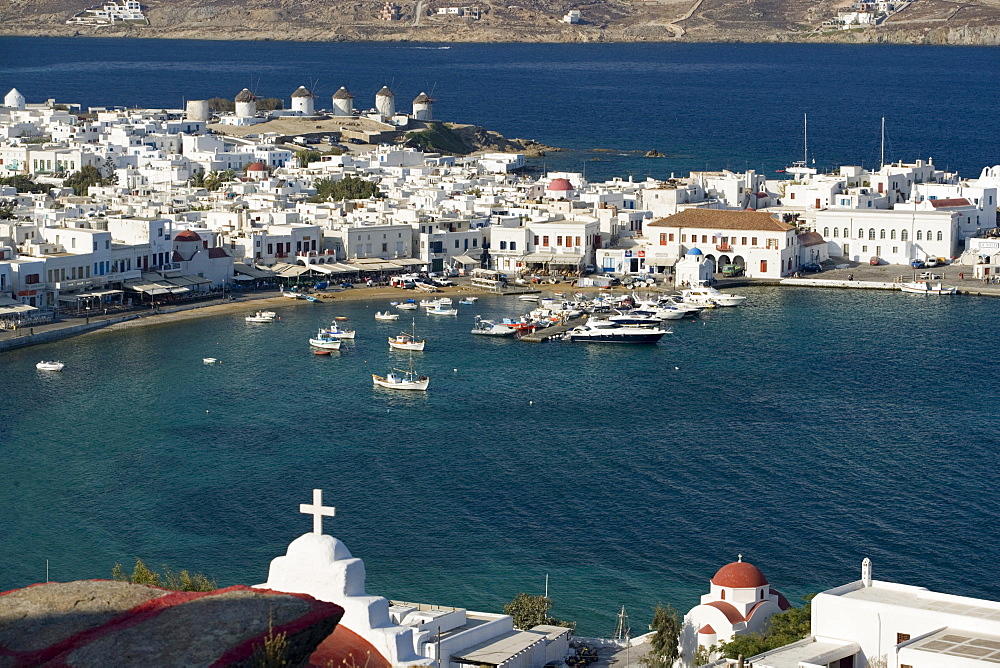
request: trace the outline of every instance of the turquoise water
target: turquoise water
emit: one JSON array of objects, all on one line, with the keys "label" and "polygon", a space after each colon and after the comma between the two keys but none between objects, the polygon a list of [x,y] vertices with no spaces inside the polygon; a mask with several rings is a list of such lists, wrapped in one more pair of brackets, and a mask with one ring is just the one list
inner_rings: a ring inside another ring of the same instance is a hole
[{"label": "turquoise water", "polygon": [[[659,346],[622,348],[553,343],[536,345],[469,335],[474,315],[514,315],[526,307],[512,298],[485,298],[453,319],[415,313],[417,333],[428,340],[427,352],[415,354],[416,369],[432,378],[427,394],[406,395],[373,389],[369,377],[409,358],[389,351],[384,339],[410,324],[373,321],[384,304],[280,305],[281,323],[249,326],[240,314],[98,334],[3,354],[0,367],[8,389],[0,399],[3,484],[0,488],[0,589],[43,580],[48,558],[53,580],[108,576],[113,563],[141,556],[153,563],[208,572],[225,584],[263,582],[269,561],[312,524],[298,509],[318,486],[338,514],[325,525],[367,563],[370,591],[402,599],[498,610],[519,591],[542,593],[547,572],[557,617],[578,620],[584,634],[610,634],[623,603],[638,629],[658,600],[685,609],[695,603],[715,570],[741,552],[791,598],[857,578],[861,558],[871,556],[877,577],[995,599],[1000,593],[991,565],[998,557],[995,475],[999,424],[992,391],[991,340],[1000,322],[995,301],[985,298],[930,299],[893,293],[747,287],[748,305],[679,323]],[[305,340],[335,315],[347,315],[359,339],[327,359],[310,354]],[[33,364],[44,357],[68,363],[62,374],[36,372]],[[218,357],[224,363],[205,367],[204,356]]]}]

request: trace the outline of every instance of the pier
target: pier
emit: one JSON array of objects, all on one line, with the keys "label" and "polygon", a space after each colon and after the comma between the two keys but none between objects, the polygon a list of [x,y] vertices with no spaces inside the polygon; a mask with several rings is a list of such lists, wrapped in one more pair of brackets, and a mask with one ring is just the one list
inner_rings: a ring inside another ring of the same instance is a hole
[{"label": "pier", "polygon": [[526,335],[519,337],[520,341],[535,343],[539,343],[546,342],[552,339],[561,337],[566,332],[582,323],[586,316],[580,316],[582,317],[572,318],[566,321],[566,324],[547,327]]}]

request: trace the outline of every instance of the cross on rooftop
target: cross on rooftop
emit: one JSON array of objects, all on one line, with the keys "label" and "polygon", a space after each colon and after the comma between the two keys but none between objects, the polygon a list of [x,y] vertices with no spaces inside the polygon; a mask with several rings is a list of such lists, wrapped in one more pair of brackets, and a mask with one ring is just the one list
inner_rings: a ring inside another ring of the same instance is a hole
[{"label": "cross on rooftop", "polygon": [[[743,556],[742,554],[738,554],[738,562],[742,562],[742,558]],[[304,510],[303,512],[305,512]]]},{"label": "cross on rooftop", "polygon": [[327,516],[331,517],[335,516],[335,507],[324,507],[322,504],[322,489],[313,489],[313,501],[312,505],[306,504],[300,504],[300,513],[313,515],[313,533],[318,534],[323,534],[322,528],[323,517]]}]

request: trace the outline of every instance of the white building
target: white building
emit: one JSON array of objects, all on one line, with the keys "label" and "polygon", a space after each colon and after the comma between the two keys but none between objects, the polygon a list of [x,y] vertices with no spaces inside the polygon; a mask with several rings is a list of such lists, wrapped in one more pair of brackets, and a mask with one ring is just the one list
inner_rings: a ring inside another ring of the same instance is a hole
[{"label": "white building", "polygon": [[383,117],[390,120],[395,114],[395,107],[394,94],[387,86],[383,86],[376,94],[375,99],[375,107],[378,113]]},{"label": "white building", "polygon": [[292,112],[305,116],[314,116],[314,105],[315,95],[308,89],[304,86],[300,86],[297,90],[293,92],[291,96]]},{"label": "white building", "polygon": [[332,96],[333,116],[353,116],[353,101],[354,97],[346,88],[342,87]]},{"label": "white building", "polygon": [[812,635],[801,641],[749,659],[748,668],[796,668],[831,665],[836,668],[865,668],[877,661],[887,668],[971,668],[997,665],[1000,661],[1000,602],[934,592],[922,587],[873,580],[870,561],[865,559],[860,580],[822,592],[812,599],[811,625]]},{"label": "white building", "polygon": [[701,597],[701,602],[685,615],[681,633],[681,649],[684,662],[690,664],[698,648],[709,648],[717,644],[729,642],[737,635],[760,632],[764,630],[772,615],[788,609],[790,605],[781,593],[774,589],[760,570],[752,564],[742,561],[742,554],[738,560],[721,567],[710,580],[710,591]]}]

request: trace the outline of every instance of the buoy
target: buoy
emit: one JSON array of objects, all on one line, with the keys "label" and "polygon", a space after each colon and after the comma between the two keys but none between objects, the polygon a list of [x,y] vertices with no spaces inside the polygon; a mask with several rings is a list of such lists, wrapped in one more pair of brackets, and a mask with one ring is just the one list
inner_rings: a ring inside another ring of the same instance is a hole
[{"label": "buoy", "polygon": [[533,405],[533,401],[529,400],[529,405]]},{"label": "buoy", "polygon": [[457,373],[458,369],[457,371],[457,368],[454,368],[453,371],[455,373]]}]

